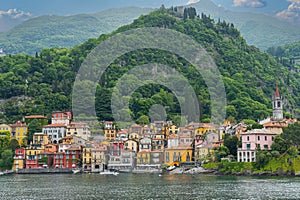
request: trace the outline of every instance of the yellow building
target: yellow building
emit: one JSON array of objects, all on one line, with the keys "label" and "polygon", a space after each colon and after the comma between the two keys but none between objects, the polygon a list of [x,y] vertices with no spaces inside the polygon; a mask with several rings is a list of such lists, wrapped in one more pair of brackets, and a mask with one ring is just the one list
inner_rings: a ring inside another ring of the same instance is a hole
[{"label": "yellow building", "polygon": [[92,154],[91,153],[93,148],[92,145],[88,144],[87,146],[83,148],[82,157],[82,162],[83,170],[86,171],[91,171],[92,158]]},{"label": "yellow building", "polygon": [[32,148],[26,148],[25,152],[26,158],[26,159],[33,160],[37,158],[36,156],[41,153],[44,152],[44,149],[40,148],[34,148],[30,147]]},{"label": "yellow building", "polygon": [[6,124],[1,124],[0,127],[0,133],[2,132],[9,131],[7,132],[11,133],[11,129],[12,130],[10,126]]},{"label": "yellow building", "polygon": [[133,139],[130,139],[124,142],[124,149],[127,150],[131,150],[137,153],[138,151],[138,145],[139,145],[137,141]]},{"label": "yellow building", "polygon": [[45,145],[49,144],[49,138],[47,134],[41,133],[34,133],[33,138],[32,144],[33,146],[37,146],[43,148],[45,147]]},{"label": "yellow building", "polygon": [[26,168],[25,167],[25,148],[21,147],[22,148],[17,148],[15,151],[14,162],[12,168],[12,170],[16,171],[15,170]]},{"label": "yellow building", "polygon": [[105,122],[104,123],[104,137],[106,141],[112,141],[116,139],[117,135],[117,130],[115,128],[115,124],[114,126],[113,122],[107,121]]},{"label": "yellow building", "polygon": [[26,147],[27,143],[27,138],[28,128],[26,124],[27,123],[20,122],[22,121],[18,121],[14,124],[12,124],[10,125],[11,129],[11,139],[16,139],[19,143],[20,146],[24,146],[25,145]]},{"label": "yellow building", "polygon": [[174,147],[165,149],[164,152],[164,160],[166,165],[173,166],[180,166],[181,163],[185,162],[189,162],[193,161],[192,154],[193,152],[193,148],[189,146],[177,146],[179,147]]}]

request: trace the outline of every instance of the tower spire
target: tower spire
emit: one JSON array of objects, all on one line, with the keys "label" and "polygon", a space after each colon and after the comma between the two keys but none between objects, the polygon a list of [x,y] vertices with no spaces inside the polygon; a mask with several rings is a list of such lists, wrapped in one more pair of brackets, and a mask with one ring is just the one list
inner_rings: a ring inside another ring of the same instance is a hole
[{"label": "tower spire", "polygon": [[281,97],[280,96],[278,85],[276,85],[276,92],[275,96],[277,97]]}]

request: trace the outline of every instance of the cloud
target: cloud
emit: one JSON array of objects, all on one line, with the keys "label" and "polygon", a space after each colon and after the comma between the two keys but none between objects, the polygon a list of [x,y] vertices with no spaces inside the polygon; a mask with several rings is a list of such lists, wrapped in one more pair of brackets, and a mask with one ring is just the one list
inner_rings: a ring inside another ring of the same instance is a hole
[{"label": "cloud", "polygon": [[300,0],[286,0],[291,3],[286,10],[284,10],[276,14],[277,17],[284,20],[291,22],[300,23]]},{"label": "cloud", "polygon": [[201,0],[189,0],[187,4],[191,4],[199,2]]},{"label": "cloud", "polygon": [[9,17],[13,19],[25,18],[33,16],[30,14],[32,13],[22,11],[20,10],[14,9],[10,9],[7,11],[1,11],[0,9],[0,18],[5,17]]},{"label": "cloud", "polygon": [[245,7],[258,8],[263,7],[265,6],[265,2],[264,2],[260,0],[233,0],[233,6],[236,7]]}]

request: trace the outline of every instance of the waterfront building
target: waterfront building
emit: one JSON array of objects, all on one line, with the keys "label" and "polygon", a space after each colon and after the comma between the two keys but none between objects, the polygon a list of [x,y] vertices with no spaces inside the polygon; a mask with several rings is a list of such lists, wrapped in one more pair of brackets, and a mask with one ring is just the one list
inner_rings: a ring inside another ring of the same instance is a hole
[{"label": "waterfront building", "polygon": [[138,152],[137,157],[136,170],[139,171],[147,171],[151,172],[153,170],[157,170],[161,169],[161,166],[163,162],[163,151],[153,150],[155,151],[148,151],[144,149]]},{"label": "waterfront building", "polygon": [[65,150],[66,154],[66,168],[75,168],[79,167],[79,164],[81,160],[81,151],[82,151],[80,146],[72,146],[74,147],[70,147],[70,148]]},{"label": "waterfront building", "polygon": [[92,160],[92,156],[91,151],[95,148],[93,144],[92,143],[88,143],[87,143],[84,148],[83,146],[82,157],[82,166],[84,171],[91,171]]},{"label": "waterfront building", "polygon": [[106,167],[108,163],[108,149],[106,145],[101,144],[95,148],[91,149],[91,158],[92,156],[91,165],[91,172],[96,173],[103,171]]},{"label": "waterfront building", "polygon": [[17,170],[25,168],[25,148],[23,147],[19,148],[16,148],[15,152],[14,161],[12,168],[12,170]]},{"label": "waterfront building", "polygon": [[132,170],[135,166],[136,162],[135,160],[136,154],[134,151],[122,149],[119,155],[110,155],[109,158],[107,166],[109,170],[110,169],[117,170],[125,172],[131,172]]},{"label": "waterfront building", "polygon": [[238,162],[255,162],[256,160],[256,154],[259,149],[264,150],[271,150],[271,145],[273,144],[274,138],[281,132],[276,132],[271,130],[261,129],[253,129],[255,130],[251,130],[244,133],[242,133],[242,148],[239,148],[237,154],[238,152]]}]

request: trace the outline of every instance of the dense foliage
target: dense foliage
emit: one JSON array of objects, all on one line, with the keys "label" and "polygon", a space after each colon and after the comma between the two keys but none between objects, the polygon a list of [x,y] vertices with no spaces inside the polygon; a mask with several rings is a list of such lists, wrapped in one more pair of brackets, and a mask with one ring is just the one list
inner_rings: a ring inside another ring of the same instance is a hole
[{"label": "dense foliage", "polygon": [[[101,42],[114,34],[127,30],[142,27],[162,27],[172,29],[187,34],[203,45],[213,57],[223,77],[226,89],[228,104],[226,108],[227,116],[238,120],[245,119],[262,119],[271,114],[271,98],[276,84],[280,85],[280,90],[288,100],[288,106],[292,108],[299,107],[300,103],[300,93],[299,84],[300,80],[297,76],[266,53],[260,52],[257,48],[247,45],[237,29],[231,24],[219,21],[215,23],[212,19],[203,14],[199,17],[184,17],[173,8],[169,10],[162,8],[152,13],[139,18],[129,25],[121,27],[110,35],[102,35],[97,39],[92,39],[72,49],[44,49],[34,56],[24,55],[13,55],[0,58],[0,97],[3,101],[2,108],[3,113],[1,117],[2,122],[11,122],[30,114],[44,114],[49,116],[53,110],[71,110],[71,93],[76,74],[81,64],[89,52]],[[210,116],[210,98],[205,84],[199,73],[196,73],[194,67],[180,56],[159,50],[145,49],[126,54],[116,60],[106,71],[99,83],[96,98],[96,107],[98,118],[102,120],[113,120],[110,107],[112,91],[118,79],[129,70],[135,66],[147,63],[158,63],[167,65],[174,68],[188,79],[198,97],[201,108],[201,120],[206,121]],[[166,106],[167,118],[177,122],[181,111],[177,100],[169,89],[156,84],[141,86],[130,98],[130,113],[133,118],[144,123],[148,120],[143,116],[148,116],[149,109],[157,104]],[[89,83],[82,83],[82,92],[88,88]],[[82,107],[90,106],[82,99]],[[130,89],[131,85],[124,85],[123,89]],[[139,81],[132,77],[132,81]],[[287,79],[290,84],[287,88]]]}]

